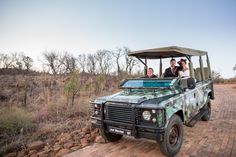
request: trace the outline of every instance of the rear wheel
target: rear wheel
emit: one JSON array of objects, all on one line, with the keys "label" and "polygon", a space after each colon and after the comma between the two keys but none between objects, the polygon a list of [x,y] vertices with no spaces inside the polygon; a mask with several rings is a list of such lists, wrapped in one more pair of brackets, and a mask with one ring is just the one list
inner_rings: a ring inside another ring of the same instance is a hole
[{"label": "rear wheel", "polygon": [[169,124],[168,123],[167,129],[164,134],[164,138],[163,141],[160,142],[160,147],[163,154],[167,156],[175,156],[179,151],[181,147],[183,140],[183,126],[181,118],[177,115],[173,115],[170,119]]},{"label": "rear wheel", "polygon": [[101,135],[106,141],[113,142],[117,141],[121,139],[123,135],[116,134],[114,133],[110,133],[105,131],[101,129],[100,128],[100,133]]},{"label": "rear wheel", "polygon": [[203,115],[201,119],[204,121],[209,121],[210,120],[211,112],[211,101],[209,100],[207,104],[203,107],[204,108],[202,109],[207,111],[205,115]]}]

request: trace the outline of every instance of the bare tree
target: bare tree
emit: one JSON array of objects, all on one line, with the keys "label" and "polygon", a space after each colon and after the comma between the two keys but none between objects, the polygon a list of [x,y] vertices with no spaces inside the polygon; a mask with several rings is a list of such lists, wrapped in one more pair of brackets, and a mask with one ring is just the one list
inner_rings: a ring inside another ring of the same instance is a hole
[{"label": "bare tree", "polygon": [[235,77],[236,75],[236,63],[234,67],[233,68],[234,73],[235,71]]},{"label": "bare tree", "polygon": [[73,55],[68,53],[69,52],[64,52],[63,58],[62,61],[64,65],[65,69],[65,72],[68,73],[73,73],[71,72],[75,71],[76,67],[76,64],[77,60]]},{"label": "bare tree", "polygon": [[93,54],[88,54],[87,57],[87,69],[88,73],[93,74],[97,73],[96,72],[96,64],[97,66],[96,56]]},{"label": "bare tree", "polygon": [[87,58],[85,54],[79,54],[78,57],[78,61],[79,67],[83,73],[84,71],[85,73],[87,61]]},{"label": "bare tree", "polygon": [[11,55],[2,53],[1,55],[0,53],[0,64],[2,68],[9,68],[13,67],[13,63],[14,61],[12,56]]},{"label": "bare tree", "polygon": [[218,72],[214,70],[212,70],[212,78],[215,83],[219,83],[221,81],[222,77],[220,73],[221,72]]},{"label": "bare tree", "polygon": [[129,57],[128,54],[129,51],[130,53],[130,49],[126,47],[123,48],[123,49],[125,56],[125,64],[126,62],[125,70],[127,74],[131,75],[132,73],[132,69],[133,71],[134,65],[135,67],[138,63],[137,59],[133,57]]},{"label": "bare tree", "polygon": [[22,60],[23,56],[23,53],[12,53],[11,55],[13,63],[13,67],[19,69],[23,69],[23,64]]},{"label": "bare tree", "polygon": [[117,73],[119,77],[121,75],[121,71],[120,60],[123,55],[124,55],[124,50],[123,52],[122,48],[117,48],[117,50],[111,52],[111,53],[115,60],[117,68]]},{"label": "bare tree", "polygon": [[107,50],[98,50],[96,54],[96,58],[98,62],[98,64],[100,71],[101,74],[108,74],[110,72],[112,65],[112,61],[111,52]]},{"label": "bare tree", "polygon": [[49,71],[50,72],[55,75],[55,74],[59,74],[61,71],[61,66],[63,65],[60,56],[59,58],[59,54],[55,51],[51,51],[49,52],[46,50],[42,53],[44,60],[47,62],[43,64],[47,67],[48,67]]},{"label": "bare tree", "polygon": [[28,56],[23,55],[22,60],[24,68],[25,69],[28,71],[31,70],[31,69],[33,65],[33,59]]}]

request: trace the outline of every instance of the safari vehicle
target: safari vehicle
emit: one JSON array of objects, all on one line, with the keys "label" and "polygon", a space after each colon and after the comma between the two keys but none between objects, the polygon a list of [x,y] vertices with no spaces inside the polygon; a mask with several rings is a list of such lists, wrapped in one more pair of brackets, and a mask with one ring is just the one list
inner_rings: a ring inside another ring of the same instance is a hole
[{"label": "safari vehicle", "polygon": [[[127,79],[120,84],[121,91],[115,94],[98,98],[91,102],[92,111],[91,120],[93,126],[99,128],[102,136],[106,140],[112,142],[120,140],[123,135],[132,136],[136,138],[142,138],[153,139],[160,143],[160,147],[163,154],[167,156],[175,156],[180,150],[183,140],[183,124],[187,126],[193,126],[199,120],[207,121],[210,119],[211,111],[211,104],[210,100],[214,98],[213,81],[212,83],[210,64],[207,52],[192,49],[173,46],[169,47],[151,49],[131,52],[127,55],[135,57],[142,62],[147,70],[147,59],[160,59],[160,77],[162,74],[162,59],[182,57],[186,57],[189,63],[190,77],[180,78],[145,78]],[[199,57],[199,67],[194,69],[192,59],[194,57]],[[206,67],[203,66],[203,56],[206,60]]]}]

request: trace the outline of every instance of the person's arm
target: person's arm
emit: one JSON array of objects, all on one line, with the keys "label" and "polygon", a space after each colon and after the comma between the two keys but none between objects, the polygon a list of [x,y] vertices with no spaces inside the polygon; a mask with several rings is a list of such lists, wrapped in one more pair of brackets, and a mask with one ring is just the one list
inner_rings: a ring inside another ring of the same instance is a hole
[{"label": "person's arm", "polygon": [[179,70],[181,71],[178,71],[178,76],[181,78],[183,75],[183,71]]}]

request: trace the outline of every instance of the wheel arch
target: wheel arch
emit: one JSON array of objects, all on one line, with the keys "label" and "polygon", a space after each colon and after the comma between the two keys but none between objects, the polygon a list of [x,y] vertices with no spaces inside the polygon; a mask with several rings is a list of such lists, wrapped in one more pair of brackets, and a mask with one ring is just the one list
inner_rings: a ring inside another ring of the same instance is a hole
[{"label": "wheel arch", "polygon": [[182,110],[178,110],[175,114],[178,115],[181,119],[183,123],[184,121],[184,115]]},{"label": "wheel arch", "polygon": [[167,110],[166,115],[167,113],[166,118],[167,118],[166,125],[165,124],[166,128],[168,124],[170,119],[173,115],[175,115],[179,116],[182,122],[184,123],[185,119],[183,112],[183,111],[184,110],[175,108],[171,107],[173,108],[167,108]]}]

